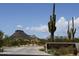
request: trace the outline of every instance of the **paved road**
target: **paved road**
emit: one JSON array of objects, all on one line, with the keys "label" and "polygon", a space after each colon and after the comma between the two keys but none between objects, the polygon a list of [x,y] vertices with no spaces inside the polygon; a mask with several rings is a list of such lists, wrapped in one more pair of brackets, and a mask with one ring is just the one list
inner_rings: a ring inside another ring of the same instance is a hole
[{"label": "paved road", "polygon": [[0,52],[0,54],[1,54],[4,55],[2,54],[11,55],[50,55],[42,51],[39,51],[40,48],[44,48],[41,46],[23,46],[21,47],[9,47],[11,48],[7,47],[4,49],[4,52]]}]

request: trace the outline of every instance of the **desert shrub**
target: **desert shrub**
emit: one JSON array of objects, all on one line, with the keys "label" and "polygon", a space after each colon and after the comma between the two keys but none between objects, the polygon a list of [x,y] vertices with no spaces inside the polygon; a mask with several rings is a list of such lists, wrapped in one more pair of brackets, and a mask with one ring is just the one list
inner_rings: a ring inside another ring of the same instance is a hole
[{"label": "desert shrub", "polygon": [[63,55],[72,54],[73,53],[72,48],[73,47],[62,47],[58,49],[58,52],[61,54],[59,55]]},{"label": "desert shrub", "polygon": [[48,50],[48,53],[54,55],[59,56],[60,55],[64,55],[73,54],[74,50],[73,51],[73,46],[70,46],[66,47],[54,48]]},{"label": "desert shrub", "polygon": [[18,46],[18,44],[19,46],[18,41],[17,42],[16,40],[12,42],[12,46]]},{"label": "desert shrub", "polygon": [[45,51],[45,49],[43,47],[42,49],[38,49],[41,51]]}]

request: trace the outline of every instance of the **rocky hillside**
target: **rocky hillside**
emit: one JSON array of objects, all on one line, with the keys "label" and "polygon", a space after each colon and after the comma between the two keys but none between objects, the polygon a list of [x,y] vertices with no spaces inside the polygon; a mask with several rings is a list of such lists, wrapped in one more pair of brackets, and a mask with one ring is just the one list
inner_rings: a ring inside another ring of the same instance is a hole
[{"label": "rocky hillside", "polygon": [[11,36],[11,38],[16,39],[31,39],[31,36],[27,34],[22,30],[16,30]]}]

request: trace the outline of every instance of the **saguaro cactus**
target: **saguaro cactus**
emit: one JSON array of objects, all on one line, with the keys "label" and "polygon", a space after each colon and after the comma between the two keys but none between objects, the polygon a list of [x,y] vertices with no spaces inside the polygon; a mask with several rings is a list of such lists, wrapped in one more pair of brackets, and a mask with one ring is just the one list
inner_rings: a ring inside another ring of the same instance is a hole
[{"label": "saguaro cactus", "polygon": [[68,38],[74,41],[74,37],[76,32],[76,28],[74,28],[74,18],[72,16],[72,26],[70,30],[69,25],[69,20],[68,23],[68,29],[67,34],[68,32]]},{"label": "saguaro cactus", "polygon": [[51,41],[54,41],[54,33],[56,30],[56,25],[55,27],[56,22],[56,18],[55,9],[55,4],[53,4],[53,13],[50,17],[50,21],[48,23],[49,32],[51,33]]},{"label": "saguaro cactus", "polygon": [[72,16],[72,23],[71,34],[71,40],[72,38],[74,42],[74,37],[76,32],[76,28],[74,28],[74,18]]},{"label": "saguaro cactus", "polygon": [[67,33],[68,35],[68,39],[71,39],[71,34],[70,30],[69,21],[68,22],[68,28]]},{"label": "saguaro cactus", "polygon": [[3,52],[3,47],[2,49],[3,43],[3,35],[4,35],[2,31],[0,31],[0,52]]},{"label": "saguaro cactus", "polygon": [[3,38],[2,40],[4,34],[2,33],[4,32],[0,31],[0,47],[2,47],[3,42]]}]

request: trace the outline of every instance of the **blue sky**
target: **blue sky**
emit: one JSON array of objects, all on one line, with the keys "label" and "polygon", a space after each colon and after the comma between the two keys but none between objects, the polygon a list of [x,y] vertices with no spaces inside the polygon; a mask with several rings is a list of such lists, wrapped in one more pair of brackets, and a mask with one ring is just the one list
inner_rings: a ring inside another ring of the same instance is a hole
[{"label": "blue sky", "polygon": [[[9,35],[13,35],[11,34],[14,33],[16,29],[20,29],[24,30],[27,34],[32,35],[34,34],[39,37],[44,38],[48,36],[49,34],[47,30],[44,29],[47,29],[47,25],[50,18],[49,18],[52,13],[53,8],[53,4],[48,4],[48,3],[46,4],[0,4],[0,30],[2,30],[5,34]],[[57,21],[58,23],[59,19],[61,20],[62,18],[66,21],[71,20],[71,17],[76,16],[78,19],[79,12],[78,14],[79,10],[79,4],[56,4],[56,9]],[[62,33],[57,29],[57,32],[55,33],[56,35],[60,33],[60,36],[64,34]],[[65,32],[64,35],[67,35]],[[60,21],[61,24],[62,21]],[[77,33],[76,35],[78,35]]]}]

